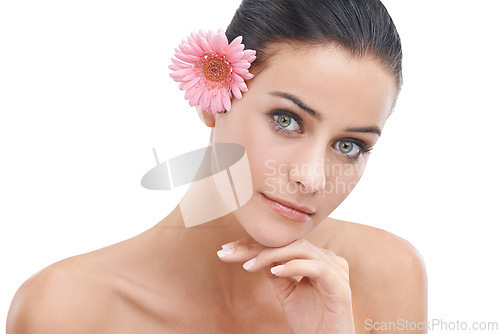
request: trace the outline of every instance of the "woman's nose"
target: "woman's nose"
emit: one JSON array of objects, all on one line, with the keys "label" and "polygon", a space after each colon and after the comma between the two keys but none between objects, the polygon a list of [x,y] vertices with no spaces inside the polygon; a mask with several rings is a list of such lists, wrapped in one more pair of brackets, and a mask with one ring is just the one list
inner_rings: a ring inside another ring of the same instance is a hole
[{"label": "woman's nose", "polygon": [[311,153],[302,155],[303,158],[301,162],[295,162],[289,170],[289,180],[301,187],[301,191],[308,193],[320,192],[324,189],[326,181],[325,164],[324,156],[318,152],[308,152]]}]

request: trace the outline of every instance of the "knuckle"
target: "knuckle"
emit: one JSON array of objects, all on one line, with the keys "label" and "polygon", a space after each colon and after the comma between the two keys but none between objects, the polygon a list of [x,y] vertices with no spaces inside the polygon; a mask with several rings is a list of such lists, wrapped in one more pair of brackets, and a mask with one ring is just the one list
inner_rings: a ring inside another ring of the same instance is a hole
[{"label": "knuckle", "polygon": [[312,247],[311,243],[308,240],[304,239],[300,239],[296,241],[297,245],[301,248],[305,248],[308,249]]},{"label": "knuckle", "polygon": [[320,261],[318,263],[318,273],[319,275],[323,275],[327,273],[330,269],[330,268],[326,262]]},{"label": "knuckle", "polygon": [[324,250],[326,253],[327,254],[331,256],[337,256],[332,250],[328,249],[324,249]]},{"label": "knuckle", "polygon": [[339,256],[337,256],[337,261],[340,266],[347,271],[349,270],[349,265],[348,261],[344,258]]},{"label": "knuckle", "polygon": [[337,257],[337,255],[331,250],[327,249],[323,249],[324,252],[327,257],[334,261]]},{"label": "knuckle", "polygon": [[266,262],[272,260],[273,256],[273,249],[269,248],[265,248],[267,249],[260,250],[258,254],[256,255],[255,256],[259,262],[259,263],[262,261]]},{"label": "knuckle", "polygon": [[259,245],[257,244],[247,244],[249,245],[245,245],[245,248],[249,251],[255,251],[259,249]]},{"label": "knuckle", "polygon": [[270,254],[272,251],[272,249],[267,248],[261,251],[260,252],[257,256],[257,257],[262,258],[268,258]]}]

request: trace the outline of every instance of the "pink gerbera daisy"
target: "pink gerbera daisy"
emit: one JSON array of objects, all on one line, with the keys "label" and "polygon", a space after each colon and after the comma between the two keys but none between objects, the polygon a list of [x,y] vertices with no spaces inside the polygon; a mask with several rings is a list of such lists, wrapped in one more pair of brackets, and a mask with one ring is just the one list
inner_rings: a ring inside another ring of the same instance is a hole
[{"label": "pink gerbera daisy", "polygon": [[242,99],[242,93],[248,90],[244,80],[251,79],[253,75],[248,70],[252,62],[256,59],[254,50],[244,50],[241,36],[234,39],[230,44],[223,30],[219,29],[216,34],[212,31],[206,32],[201,30],[197,33],[191,33],[187,40],[183,40],[175,52],[176,59],[172,58],[173,65],[168,66],[173,71],[170,75],[176,82],[180,82],[179,88],[186,91],[184,96],[191,106],[197,106],[214,114],[231,109],[231,96]]}]

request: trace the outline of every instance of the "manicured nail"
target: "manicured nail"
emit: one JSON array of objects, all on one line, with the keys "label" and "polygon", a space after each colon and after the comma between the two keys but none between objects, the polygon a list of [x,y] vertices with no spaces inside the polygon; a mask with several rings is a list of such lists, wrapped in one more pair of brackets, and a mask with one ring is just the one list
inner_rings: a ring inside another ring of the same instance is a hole
[{"label": "manicured nail", "polygon": [[222,245],[222,249],[233,249],[238,245],[238,241],[234,241],[236,242],[232,242]]},{"label": "manicured nail", "polygon": [[243,264],[243,268],[246,270],[250,269],[255,263],[256,262],[256,258],[252,258],[254,259],[249,260]]},{"label": "manicured nail", "polygon": [[272,274],[275,274],[281,271],[284,267],[284,265],[278,265],[276,266],[271,268],[270,270]]},{"label": "manicured nail", "polygon": [[228,249],[222,249],[217,252],[217,255],[220,257],[224,257],[231,254],[235,252],[235,248],[230,248]]}]

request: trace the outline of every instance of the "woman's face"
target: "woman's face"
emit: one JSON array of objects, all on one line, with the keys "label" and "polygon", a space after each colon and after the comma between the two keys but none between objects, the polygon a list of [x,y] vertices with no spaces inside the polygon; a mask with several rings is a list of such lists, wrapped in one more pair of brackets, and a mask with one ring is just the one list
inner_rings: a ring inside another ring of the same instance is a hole
[{"label": "woman's face", "polygon": [[[298,49],[284,44],[268,61],[268,66],[247,83],[249,89],[240,101],[233,98],[230,112],[215,115],[215,142],[229,142],[241,144],[246,150],[250,166],[253,188],[253,196],[247,203],[232,213],[250,235],[258,242],[269,247],[280,247],[306,235],[325,219],[348,195],[361,177],[368,159],[367,150],[374,146],[389,115],[397,94],[395,79],[377,61],[367,58],[355,60],[337,49],[326,47],[303,47]],[[298,214],[265,198],[290,202],[309,208],[314,214]]]}]

